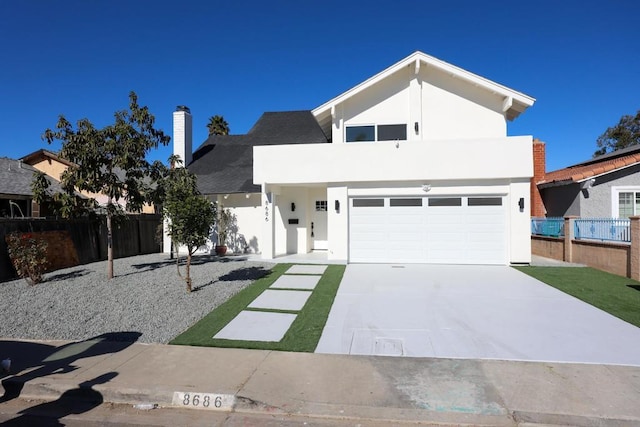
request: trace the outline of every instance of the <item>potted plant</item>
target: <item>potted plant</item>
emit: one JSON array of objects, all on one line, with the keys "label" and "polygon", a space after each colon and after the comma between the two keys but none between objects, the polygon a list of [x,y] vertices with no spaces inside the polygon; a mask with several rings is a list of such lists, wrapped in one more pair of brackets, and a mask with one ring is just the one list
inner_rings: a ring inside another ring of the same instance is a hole
[{"label": "potted plant", "polygon": [[230,210],[221,205],[218,211],[217,220],[217,227],[218,243],[216,244],[215,251],[218,256],[222,256],[226,254],[227,250],[227,241],[230,227],[233,218]]}]

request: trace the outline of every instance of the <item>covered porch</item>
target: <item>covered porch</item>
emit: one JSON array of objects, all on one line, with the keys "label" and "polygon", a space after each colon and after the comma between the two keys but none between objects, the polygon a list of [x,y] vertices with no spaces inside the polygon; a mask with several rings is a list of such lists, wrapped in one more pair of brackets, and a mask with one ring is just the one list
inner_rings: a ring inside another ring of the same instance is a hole
[{"label": "covered porch", "polygon": [[[314,254],[317,259],[321,259],[326,263],[329,246],[328,211],[327,186],[322,184],[281,185],[271,184],[263,184],[264,234],[265,242],[262,253],[264,259],[274,259],[285,256],[297,256]],[[307,260],[313,260],[309,256]]]}]

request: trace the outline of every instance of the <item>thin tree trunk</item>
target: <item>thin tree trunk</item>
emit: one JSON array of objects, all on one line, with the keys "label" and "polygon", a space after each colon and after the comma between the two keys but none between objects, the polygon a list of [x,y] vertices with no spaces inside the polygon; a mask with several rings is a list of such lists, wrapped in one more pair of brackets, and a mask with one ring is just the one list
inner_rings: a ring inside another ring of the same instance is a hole
[{"label": "thin tree trunk", "polygon": [[185,278],[187,286],[187,292],[191,293],[192,289],[192,285],[190,275],[191,254],[191,251],[188,251],[186,266],[186,278]]},{"label": "thin tree trunk", "polygon": [[[180,271],[180,267],[179,262],[180,262],[179,253],[176,248],[176,261],[177,273],[180,278],[182,278],[182,275]],[[173,242],[172,244],[173,246],[177,248],[177,245],[173,245]]]},{"label": "thin tree trunk", "polygon": [[106,219],[107,225],[107,252],[108,270],[107,274],[109,280],[113,278],[113,249],[112,226],[112,221],[111,214],[109,208],[112,203],[112,199],[110,195],[108,199],[107,210],[107,215]]}]

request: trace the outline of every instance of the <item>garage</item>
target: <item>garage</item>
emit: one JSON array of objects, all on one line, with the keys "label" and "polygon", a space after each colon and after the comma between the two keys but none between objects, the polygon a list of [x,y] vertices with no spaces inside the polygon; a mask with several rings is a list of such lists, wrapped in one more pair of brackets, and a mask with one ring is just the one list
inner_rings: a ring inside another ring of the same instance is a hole
[{"label": "garage", "polygon": [[349,203],[349,261],[356,263],[395,263],[488,264],[507,264],[507,223],[504,196],[463,196],[413,197],[353,197]]}]

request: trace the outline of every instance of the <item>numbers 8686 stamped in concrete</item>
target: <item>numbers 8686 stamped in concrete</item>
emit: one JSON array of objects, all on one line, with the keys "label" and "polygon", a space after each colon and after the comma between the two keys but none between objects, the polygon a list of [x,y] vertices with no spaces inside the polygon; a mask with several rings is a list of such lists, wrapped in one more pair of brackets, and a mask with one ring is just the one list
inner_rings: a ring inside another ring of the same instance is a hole
[{"label": "numbers 8686 stamped in concrete", "polygon": [[180,392],[176,391],[173,395],[172,405],[185,408],[205,410],[211,410],[228,411],[232,410],[235,404],[235,396],[227,394],[204,393],[198,392]]}]

